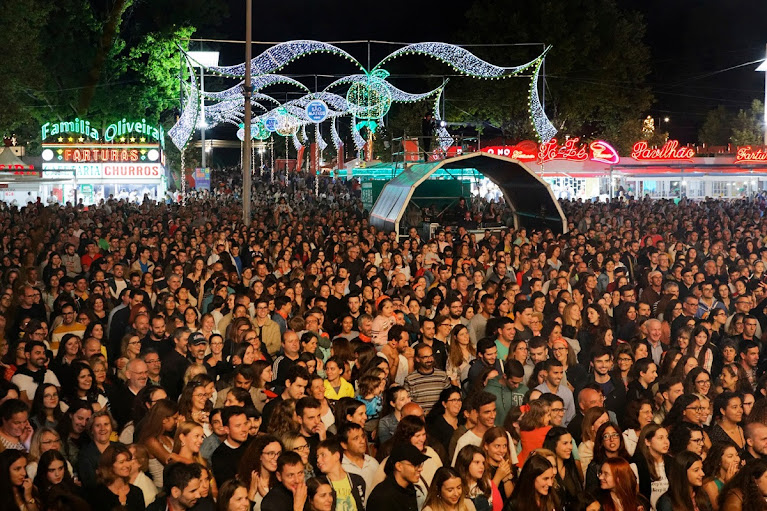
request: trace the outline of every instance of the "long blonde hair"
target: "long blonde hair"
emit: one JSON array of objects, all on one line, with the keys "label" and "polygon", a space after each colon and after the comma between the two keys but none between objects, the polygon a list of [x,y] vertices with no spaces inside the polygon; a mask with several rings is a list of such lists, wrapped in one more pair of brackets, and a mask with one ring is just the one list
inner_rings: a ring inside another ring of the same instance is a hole
[{"label": "long blonde hair", "polygon": [[[579,330],[581,326],[582,320],[579,307],[577,303],[572,302],[566,305],[563,312],[563,318],[564,324],[568,326],[573,326],[577,330]],[[579,313],[576,321],[571,320],[571,310],[574,308],[579,308]]]},{"label": "long blonde hair", "polygon": [[[174,439],[172,451],[175,454],[179,454],[182,447],[181,435],[187,435],[197,428],[199,428],[204,431],[203,426],[196,422],[192,421],[187,421],[177,424],[176,433]],[[204,466],[207,466],[207,464],[199,452],[194,457],[194,462],[198,463]]]}]

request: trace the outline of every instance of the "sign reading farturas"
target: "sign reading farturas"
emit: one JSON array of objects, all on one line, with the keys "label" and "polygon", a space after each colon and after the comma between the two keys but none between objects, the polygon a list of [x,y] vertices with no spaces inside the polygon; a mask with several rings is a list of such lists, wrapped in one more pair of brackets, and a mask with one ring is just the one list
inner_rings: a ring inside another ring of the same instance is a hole
[{"label": "sign reading farturas", "polygon": [[146,142],[150,139],[159,143],[164,147],[165,134],[162,127],[148,124],[144,118],[139,121],[130,121],[122,119],[109,125],[103,130],[103,134],[87,120],[77,118],[72,121],[54,122],[44,123],[41,129],[41,137],[43,141],[58,136],[62,139],[58,142],[64,142],[64,134],[72,135],[78,134],[93,141],[103,141],[109,143],[124,142],[128,139],[124,136],[134,134],[139,136],[138,141]]},{"label": "sign reading farturas", "polygon": [[735,163],[767,163],[767,149],[763,147],[742,146],[744,147],[738,147],[735,159]]},{"label": "sign reading farturas", "polygon": [[482,151],[515,159],[524,162],[532,162],[540,164],[556,160],[562,160],[579,162],[587,160],[609,164],[617,164],[620,160],[618,153],[611,145],[601,139],[590,143],[581,143],[578,137],[567,139],[564,144],[559,144],[556,138],[538,146],[535,142],[525,141],[513,146],[493,146],[482,148]]},{"label": "sign reading farturas", "polygon": [[652,161],[673,160],[677,161],[684,160],[691,160],[695,154],[695,149],[687,147],[680,147],[678,140],[669,140],[660,148],[649,148],[647,141],[640,141],[634,144],[631,155],[631,157],[639,161]]}]

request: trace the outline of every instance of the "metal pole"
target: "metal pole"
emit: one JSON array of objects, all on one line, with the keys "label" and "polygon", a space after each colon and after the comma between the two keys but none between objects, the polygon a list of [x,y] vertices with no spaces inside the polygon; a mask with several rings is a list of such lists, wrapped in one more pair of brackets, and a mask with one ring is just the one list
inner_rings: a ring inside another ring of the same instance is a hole
[{"label": "metal pole", "polygon": [[201,163],[201,167],[204,168],[206,167],[206,139],[205,135],[206,125],[204,98],[204,67],[200,65],[201,72],[200,93],[200,101],[201,135],[201,144],[202,148]]},{"label": "metal pole", "polygon": [[245,80],[243,91],[245,104],[244,109],[244,151],[247,156],[244,160],[243,171],[243,221],[246,226],[250,226],[251,216],[251,125],[252,110],[251,103],[252,85],[251,81],[252,37],[252,0],[246,0],[246,23]]}]

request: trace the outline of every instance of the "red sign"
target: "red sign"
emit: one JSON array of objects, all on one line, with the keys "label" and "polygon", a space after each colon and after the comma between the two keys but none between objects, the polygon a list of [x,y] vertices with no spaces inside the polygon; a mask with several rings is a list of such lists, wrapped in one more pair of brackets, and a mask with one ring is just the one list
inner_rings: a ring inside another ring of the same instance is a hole
[{"label": "red sign", "polygon": [[30,164],[29,165],[13,164],[0,164],[0,171],[19,171],[34,170],[34,166]]},{"label": "red sign", "polygon": [[767,149],[760,147],[752,149],[752,146],[745,146],[743,147],[738,147],[735,159],[735,163],[767,162]]},{"label": "red sign", "polygon": [[589,144],[581,143],[579,138],[575,137],[566,141],[563,145],[559,145],[555,138],[539,147],[535,142],[525,141],[513,146],[491,146],[483,148],[482,151],[516,159],[525,162],[534,162],[540,164],[555,160],[580,161],[591,161],[609,164],[619,164],[620,158],[615,148],[606,142],[601,140],[594,141]]},{"label": "red sign", "polygon": [[515,159],[524,162],[531,162],[536,161],[538,152],[538,147],[536,143],[531,141],[523,141],[516,145],[510,146],[491,146],[482,148],[482,151],[490,154],[494,154]]},{"label": "red sign", "polygon": [[662,148],[649,148],[647,141],[640,141],[634,144],[631,155],[632,158],[643,161],[654,160],[689,160],[694,156],[695,152],[693,148],[679,147],[679,142],[676,140],[668,140]]},{"label": "red sign", "polygon": [[60,153],[64,161],[68,162],[83,163],[118,162],[138,162],[140,157],[138,149],[110,149],[84,148],[82,149],[65,149]]}]

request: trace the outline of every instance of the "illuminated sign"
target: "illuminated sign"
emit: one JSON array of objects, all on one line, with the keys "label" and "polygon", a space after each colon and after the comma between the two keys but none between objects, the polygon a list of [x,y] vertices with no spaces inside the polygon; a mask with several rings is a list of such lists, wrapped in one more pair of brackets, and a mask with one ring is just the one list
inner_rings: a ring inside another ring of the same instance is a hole
[{"label": "illuminated sign", "polygon": [[642,161],[653,160],[689,160],[694,156],[695,152],[693,148],[679,147],[679,142],[675,140],[669,140],[660,148],[649,148],[647,141],[640,141],[634,144],[631,155],[632,158]]},{"label": "illuminated sign", "polygon": [[[72,121],[56,122],[43,124],[41,131],[42,141],[52,137],[59,136],[59,143],[64,141],[63,134],[78,134],[93,140],[102,140],[106,142],[126,142],[126,135],[135,134],[143,136],[138,139],[144,143],[147,138],[155,140],[164,146],[165,133],[162,127],[148,124],[145,119],[133,122],[122,119],[107,126],[104,130],[102,135],[97,128],[91,125],[90,121],[77,118]],[[83,141],[81,136],[79,142]]]},{"label": "illuminated sign", "polygon": [[[0,171],[5,172],[12,172],[16,173],[19,171],[30,171],[34,170],[34,166],[30,164],[0,164]],[[32,172],[32,174],[36,174],[36,172]]]},{"label": "illuminated sign", "polygon": [[70,178],[74,177],[79,180],[90,181],[98,180],[109,181],[119,181],[132,180],[136,181],[149,180],[158,180],[164,177],[164,167],[158,163],[67,163],[63,164],[53,163],[43,163],[45,177]]},{"label": "illuminated sign", "polygon": [[738,147],[735,159],[735,163],[762,163],[767,162],[767,149],[762,147],[752,148],[752,146],[746,146],[742,147]]},{"label": "illuminated sign", "polygon": [[538,148],[536,143],[531,141],[523,141],[516,145],[510,146],[495,146],[483,147],[481,151],[489,153],[511,158],[524,162],[532,162],[536,160],[538,156]]},{"label": "illuminated sign", "polygon": [[534,162],[540,164],[555,160],[577,161],[591,161],[608,164],[619,164],[620,158],[616,149],[606,142],[601,140],[594,141],[589,144],[581,143],[579,138],[575,137],[567,140],[564,144],[559,145],[557,140],[553,139],[539,146],[535,142],[525,141],[513,146],[491,146],[482,148],[482,151],[491,154],[495,154],[515,159],[524,162]]},{"label": "illuminated sign", "polygon": [[140,161],[141,155],[138,149],[121,149],[117,148],[111,149],[85,148],[80,149],[64,149],[60,151],[61,161],[80,163],[97,162],[136,162]]}]

